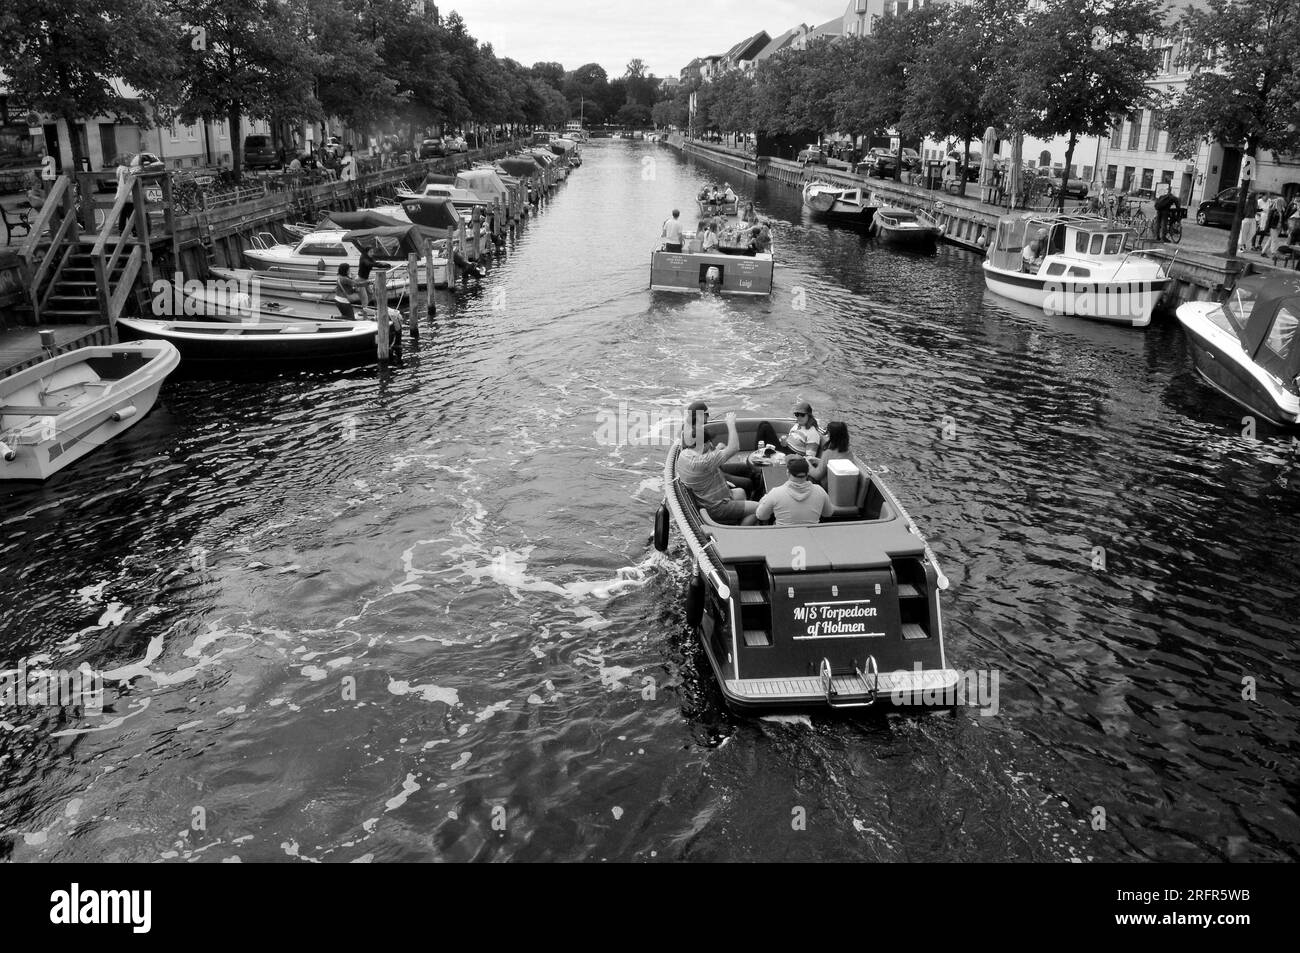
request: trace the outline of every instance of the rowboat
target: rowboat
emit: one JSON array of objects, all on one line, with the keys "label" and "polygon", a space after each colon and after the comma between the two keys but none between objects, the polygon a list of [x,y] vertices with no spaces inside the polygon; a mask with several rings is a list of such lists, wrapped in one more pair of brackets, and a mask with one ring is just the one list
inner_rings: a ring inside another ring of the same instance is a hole
[{"label": "rowboat", "polygon": [[1247,410],[1277,425],[1292,427],[1300,425],[1300,300],[1300,277],[1287,275],[1275,277],[1242,279],[1222,303],[1189,301],[1178,308],[1176,314],[1187,336],[1193,363],[1199,375],[1211,386]]},{"label": "rowboat", "polygon": [[875,214],[873,227],[882,241],[899,246],[917,248],[932,248],[943,232],[931,221],[922,221],[914,211],[892,207],[878,207]]},{"label": "rowboat", "polygon": [[289,363],[376,356],[377,324],[373,321],[305,321],[290,323],[239,323],[143,319],[122,317],[118,321],[119,332],[125,337],[159,339],[173,344],[187,362],[220,361],[243,363],[273,362]]},{"label": "rowboat", "polygon": [[[797,526],[723,525],[714,521],[678,476],[677,462],[683,449],[679,440],[668,452],[664,471],[665,499],[655,519],[655,548],[666,551],[671,531],[681,535],[695,569],[686,595],[686,621],[700,641],[727,704],[742,710],[861,708],[880,702],[906,706],[952,695],[959,679],[945,657],[939,594],[949,583],[915,523],[878,474],[857,460],[828,460],[827,491],[834,510],[818,524]],[[769,459],[756,454],[759,426],[788,427],[788,419],[736,419],[741,450],[731,462],[765,463]],[[761,482],[768,490],[785,481],[784,465],[760,465]],[[725,424],[705,424],[706,441],[726,440]]]},{"label": "rowboat", "polygon": [[[186,305],[183,314],[197,318],[248,324],[300,324],[304,322],[375,321],[374,307],[352,306],[353,317],[346,317],[334,295],[303,295],[296,297],[261,296],[256,285],[252,294],[217,285],[203,285],[184,289]],[[390,307],[387,311],[391,327],[401,328],[403,312]]]},{"label": "rowboat", "polygon": [[87,347],[62,354],[0,380],[0,479],[43,480],[139,422],[153,406],[162,383],[181,361],[177,349],[164,340],[146,340],[136,343]]},{"label": "rowboat", "polygon": [[1147,327],[1170,281],[1161,262],[1132,250],[1132,232],[1096,216],[1024,213],[1001,218],[982,266],[989,292],[1039,308],[1049,315],[1066,315],[1135,327]]}]

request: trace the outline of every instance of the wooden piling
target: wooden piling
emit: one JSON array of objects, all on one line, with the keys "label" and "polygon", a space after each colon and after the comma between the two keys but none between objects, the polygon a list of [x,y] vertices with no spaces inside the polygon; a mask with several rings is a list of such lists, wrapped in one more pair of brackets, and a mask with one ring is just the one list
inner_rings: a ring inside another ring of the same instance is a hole
[{"label": "wooden piling", "polygon": [[427,279],[426,288],[426,311],[429,317],[434,317],[437,313],[435,297],[434,266],[433,246],[431,241],[426,239],[424,246]]},{"label": "wooden piling", "polygon": [[447,245],[446,250],[447,272],[447,287],[454,290],[456,275],[455,250],[455,226],[448,226],[447,231]]},{"label": "wooden piling", "polygon": [[375,318],[377,326],[377,356],[380,361],[388,361],[390,352],[389,331],[389,319],[387,311],[387,266],[377,266],[374,270],[376,290]]},{"label": "wooden piling", "polygon": [[[418,293],[418,277],[419,256],[414,251],[408,254],[408,272],[409,282],[408,286],[409,330],[411,337],[414,339],[419,337],[417,297]],[[432,280],[428,283],[432,288]]]}]

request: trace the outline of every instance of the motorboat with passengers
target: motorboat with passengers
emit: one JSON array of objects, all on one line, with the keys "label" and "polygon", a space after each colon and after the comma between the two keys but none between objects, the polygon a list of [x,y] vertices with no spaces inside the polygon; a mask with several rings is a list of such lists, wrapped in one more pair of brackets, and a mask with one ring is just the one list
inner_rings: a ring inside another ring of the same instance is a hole
[{"label": "motorboat with passengers", "polygon": [[1300,342],[1296,333],[1300,327],[1300,276],[1285,275],[1273,277],[1252,277],[1242,278],[1222,303],[1190,301],[1177,308],[1177,316],[1186,333],[1194,366],[1202,379],[1247,410],[1275,424],[1294,427],[1300,424]]},{"label": "motorboat with passengers", "polygon": [[[813,526],[722,525],[712,520],[676,472],[682,448],[680,440],[668,451],[664,473],[665,499],[656,517],[655,546],[666,551],[672,530],[682,537],[696,569],[687,594],[687,622],[698,636],[727,703],[742,710],[866,707],[875,703],[905,705],[953,694],[959,678],[945,657],[939,595],[948,583],[920,530],[878,474],[857,460],[827,460],[826,488],[835,511]],[[732,462],[749,462],[762,474],[761,484],[768,490],[785,481],[784,458],[758,449],[761,425],[782,426],[775,419],[736,419],[740,450]],[[706,441],[726,440],[725,422],[705,424]]]},{"label": "motorboat with passengers", "polygon": [[817,218],[868,227],[872,224],[876,213],[877,204],[869,190],[861,188],[847,188],[841,185],[817,180],[806,183],[802,193],[804,206]]},{"label": "motorboat with passengers", "polygon": [[704,234],[693,232],[683,233],[683,246],[681,252],[671,252],[661,248],[652,252],[650,290],[695,293],[712,293],[757,296],[770,294],[772,290],[774,259],[769,226],[744,222],[731,222],[723,228],[713,249],[704,251]]},{"label": "motorboat with passengers", "polygon": [[700,216],[721,216],[728,217],[738,215],[740,200],[728,184],[723,191],[708,187],[704,188],[696,195]]},{"label": "motorboat with passengers", "polygon": [[1133,232],[1097,216],[1023,213],[1000,218],[983,265],[987,288],[995,294],[1040,308],[1049,315],[1066,315],[1137,327],[1147,326],[1170,281],[1161,262],[1133,249]]}]

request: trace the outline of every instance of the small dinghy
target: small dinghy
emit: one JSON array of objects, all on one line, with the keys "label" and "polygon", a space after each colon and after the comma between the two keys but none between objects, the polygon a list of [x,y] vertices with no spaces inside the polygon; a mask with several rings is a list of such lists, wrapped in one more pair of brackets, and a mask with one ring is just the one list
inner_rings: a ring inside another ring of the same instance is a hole
[{"label": "small dinghy", "polygon": [[1178,307],[1176,314],[1184,329],[1195,368],[1205,382],[1249,411],[1275,424],[1294,428],[1300,423],[1300,277],[1286,275],[1274,277],[1242,279],[1223,303],[1189,302]]},{"label": "small dinghy", "polygon": [[186,361],[270,362],[293,363],[368,356],[373,360],[376,356],[377,323],[373,321],[305,321],[290,323],[234,323],[124,318],[118,320],[119,333],[126,337],[160,339],[172,343]]},{"label": "small dinghy", "polygon": [[[375,309],[353,305],[355,317],[345,318],[334,295],[300,295],[293,297],[280,297],[274,294],[263,295],[259,286],[254,285],[255,294],[240,291],[232,292],[228,287],[208,286],[185,290],[185,315],[204,320],[214,320],[230,322],[274,324],[299,324],[303,322],[375,321]],[[390,307],[387,311],[391,326],[400,329],[402,317],[398,309]]]},{"label": "small dinghy", "polygon": [[[687,592],[686,622],[697,633],[727,703],[737,709],[860,708],[876,703],[929,704],[954,697],[959,673],[947,667],[938,594],[949,584],[918,528],[878,474],[854,460],[828,460],[825,488],[835,511],[817,524],[791,526],[723,525],[713,521],[677,475],[677,462],[683,448],[679,440],[668,452],[664,470],[665,499],[655,520],[655,548],[666,551],[670,530],[681,534],[696,570]],[[761,486],[769,490],[786,481],[786,469],[779,459],[756,454],[759,425],[788,426],[789,420],[737,419],[740,451],[733,461],[757,466]],[[705,439],[711,443],[728,438],[725,424],[715,421],[705,425]]]},{"label": "small dinghy", "polygon": [[177,348],[163,340],[146,340],[135,343],[81,348],[58,356],[0,380],[0,479],[43,480],[134,425],[151,410],[163,381],[181,362]]},{"label": "small dinghy", "polygon": [[915,212],[906,209],[889,207],[879,207],[875,213],[874,226],[881,240],[898,246],[917,248],[932,248],[942,233],[930,220],[922,221]]}]

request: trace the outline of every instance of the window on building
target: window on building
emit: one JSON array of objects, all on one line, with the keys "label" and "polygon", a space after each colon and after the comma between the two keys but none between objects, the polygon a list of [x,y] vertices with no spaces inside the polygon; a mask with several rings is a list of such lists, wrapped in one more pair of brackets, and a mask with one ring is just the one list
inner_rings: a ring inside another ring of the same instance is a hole
[{"label": "window on building", "polygon": [[1151,115],[1151,119],[1146,139],[1146,150],[1152,152],[1157,151],[1158,144],[1160,133],[1160,126],[1157,114],[1153,112]]},{"label": "window on building", "polygon": [[1094,168],[1090,166],[1084,166],[1082,178],[1088,181],[1092,181],[1094,174]]},{"label": "window on building", "polygon": [[1164,73],[1171,73],[1174,64],[1173,53],[1173,47],[1171,43],[1160,50],[1160,65],[1159,72]]},{"label": "window on building", "polygon": [[1069,168],[1069,178],[1078,178],[1078,168],[1077,164],[1071,164]]},{"label": "window on building", "polygon": [[226,120],[222,120],[217,123],[218,133],[220,139],[228,139],[228,134],[227,124]]},{"label": "window on building", "polygon": [[1174,177],[1174,170],[1163,170],[1161,173],[1161,182],[1167,184],[1172,184]]},{"label": "window on building", "polygon": [[1108,165],[1106,171],[1104,182],[1105,188],[1114,188],[1116,183],[1118,169],[1116,165]]},{"label": "window on building", "polygon": [[1144,168],[1142,171],[1141,184],[1142,189],[1150,190],[1154,184],[1154,170],[1149,168]]},{"label": "window on building", "polygon": [[1136,171],[1136,168],[1131,166],[1124,166],[1121,190],[1126,193],[1131,191],[1133,184]]},{"label": "window on building", "polygon": [[1123,117],[1116,117],[1113,121],[1109,136],[1110,140],[1117,146],[1122,142],[1123,122]]},{"label": "window on building", "polygon": [[180,129],[178,121],[173,120],[170,124],[169,131],[170,140],[175,142],[180,140]]},{"label": "window on building", "polygon": [[195,124],[191,124],[186,127],[186,137],[188,141],[197,141],[197,127]]},{"label": "window on building", "polygon": [[1140,143],[1140,135],[1142,126],[1144,111],[1140,111],[1130,117],[1129,134],[1127,148],[1132,151],[1138,150]]}]

